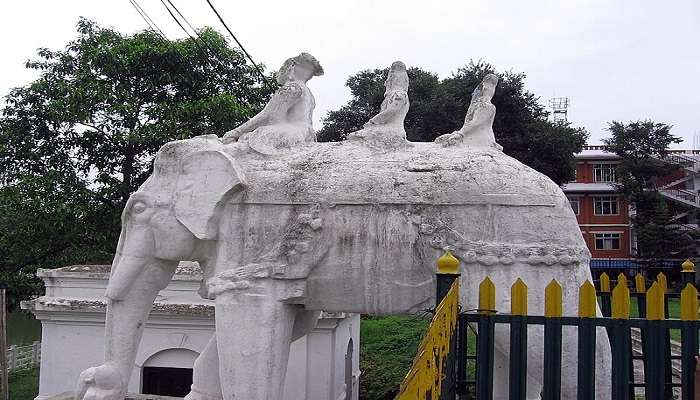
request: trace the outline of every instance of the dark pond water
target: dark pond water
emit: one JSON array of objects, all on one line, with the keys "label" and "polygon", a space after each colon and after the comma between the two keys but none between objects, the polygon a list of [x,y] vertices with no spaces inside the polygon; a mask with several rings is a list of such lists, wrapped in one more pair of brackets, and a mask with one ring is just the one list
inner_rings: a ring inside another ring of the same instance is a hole
[{"label": "dark pond water", "polygon": [[40,321],[36,320],[32,314],[20,311],[9,312],[7,319],[7,339],[8,345],[27,345],[33,343],[33,341],[41,341],[41,325]]}]

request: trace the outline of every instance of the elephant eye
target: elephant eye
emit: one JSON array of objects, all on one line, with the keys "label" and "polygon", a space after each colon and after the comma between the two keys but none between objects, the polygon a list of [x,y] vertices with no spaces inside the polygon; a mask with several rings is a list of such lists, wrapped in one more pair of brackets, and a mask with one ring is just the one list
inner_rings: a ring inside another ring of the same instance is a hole
[{"label": "elephant eye", "polygon": [[147,207],[145,203],[140,201],[137,202],[136,201],[132,207],[132,212],[139,214],[146,210]]}]

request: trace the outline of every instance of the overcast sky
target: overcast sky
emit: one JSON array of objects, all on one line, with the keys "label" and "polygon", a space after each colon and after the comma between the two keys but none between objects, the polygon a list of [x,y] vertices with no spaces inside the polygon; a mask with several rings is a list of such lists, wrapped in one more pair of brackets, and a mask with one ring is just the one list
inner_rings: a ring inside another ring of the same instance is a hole
[{"label": "overcast sky", "polygon": [[[327,75],[312,79],[310,86],[316,97],[315,125],[329,110],[337,108],[349,99],[349,90],[343,85],[348,76],[363,69],[389,66],[393,60],[401,60],[410,66],[418,66],[446,77],[471,59],[488,61],[498,69],[527,73],[526,86],[544,105],[553,95],[570,97],[569,121],[589,129],[592,145],[607,136],[606,123],[612,120],[626,121],[649,118],[674,125],[673,133],[684,138],[683,148],[693,147],[694,137],[700,132],[700,0],[651,1],[639,0],[524,1],[470,0],[440,1],[268,1],[211,0],[254,59],[275,70],[285,58],[306,51],[318,57]],[[0,36],[2,43],[0,62],[0,95],[5,96],[10,88],[28,83],[37,76],[24,68],[24,61],[33,57],[38,47],[61,48],[75,35],[75,25],[80,15],[128,33],[143,29],[146,25],[127,0],[23,0],[13,2],[3,1],[0,7]],[[195,27],[208,25],[224,31],[204,0],[172,0]],[[137,0],[170,39],[184,36],[158,0]]]}]

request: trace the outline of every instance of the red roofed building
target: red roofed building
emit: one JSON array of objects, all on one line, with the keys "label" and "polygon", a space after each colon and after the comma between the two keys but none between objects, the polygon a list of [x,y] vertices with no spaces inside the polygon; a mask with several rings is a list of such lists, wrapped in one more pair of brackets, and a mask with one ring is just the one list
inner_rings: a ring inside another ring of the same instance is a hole
[{"label": "red roofed building", "polygon": [[[622,271],[627,271],[629,275],[636,272],[637,266],[634,261],[636,249],[634,231],[630,219],[631,208],[620,193],[615,184],[617,180],[617,166],[621,161],[621,157],[605,150],[605,146],[585,146],[581,153],[576,154],[576,171],[575,180],[562,186],[577,217],[582,234],[592,254],[591,267],[595,277],[604,271],[615,274]],[[657,190],[670,201],[674,218],[682,229],[698,230],[698,222],[694,211],[700,209],[700,197],[697,192],[700,184],[700,151],[690,151],[674,150],[662,161],[676,164],[682,167],[677,173],[659,180]],[[669,260],[669,268],[679,269],[676,260]]]}]

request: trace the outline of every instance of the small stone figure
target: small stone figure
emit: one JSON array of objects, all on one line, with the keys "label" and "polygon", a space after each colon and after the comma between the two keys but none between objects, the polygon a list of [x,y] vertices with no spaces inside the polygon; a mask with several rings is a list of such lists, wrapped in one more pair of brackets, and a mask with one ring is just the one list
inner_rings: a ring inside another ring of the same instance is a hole
[{"label": "small stone figure", "polygon": [[225,134],[223,138],[223,144],[235,142],[247,143],[253,150],[265,154],[276,154],[282,149],[294,147],[300,144],[315,141],[315,134],[312,124],[312,116],[315,105],[314,97],[306,84],[313,76],[323,75],[323,69],[318,61],[311,55],[307,53],[302,53],[297,56],[286,60],[278,73],[277,80],[280,86],[263,110],[248,121]]},{"label": "small stone figure", "polygon": [[385,85],[385,97],[380,108],[380,112],[363,125],[363,129],[348,135],[348,140],[363,140],[371,144],[382,146],[400,145],[406,143],[406,132],[404,126],[404,120],[409,108],[408,88],[409,82],[405,64],[400,61],[395,61],[391,67]]},{"label": "small stone figure", "polygon": [[444,146],[453,146],[458,145],[478,147],[494,147],[502,151],[502,147],[496,143],[492,126],[496,112],[496,107],[491,103],[498,81],[498,77],[494,74],[488,74],[473,92],[470,104],[465,119],[463,127],[458,131],[452,133],[439,136],[435,141]]}]

